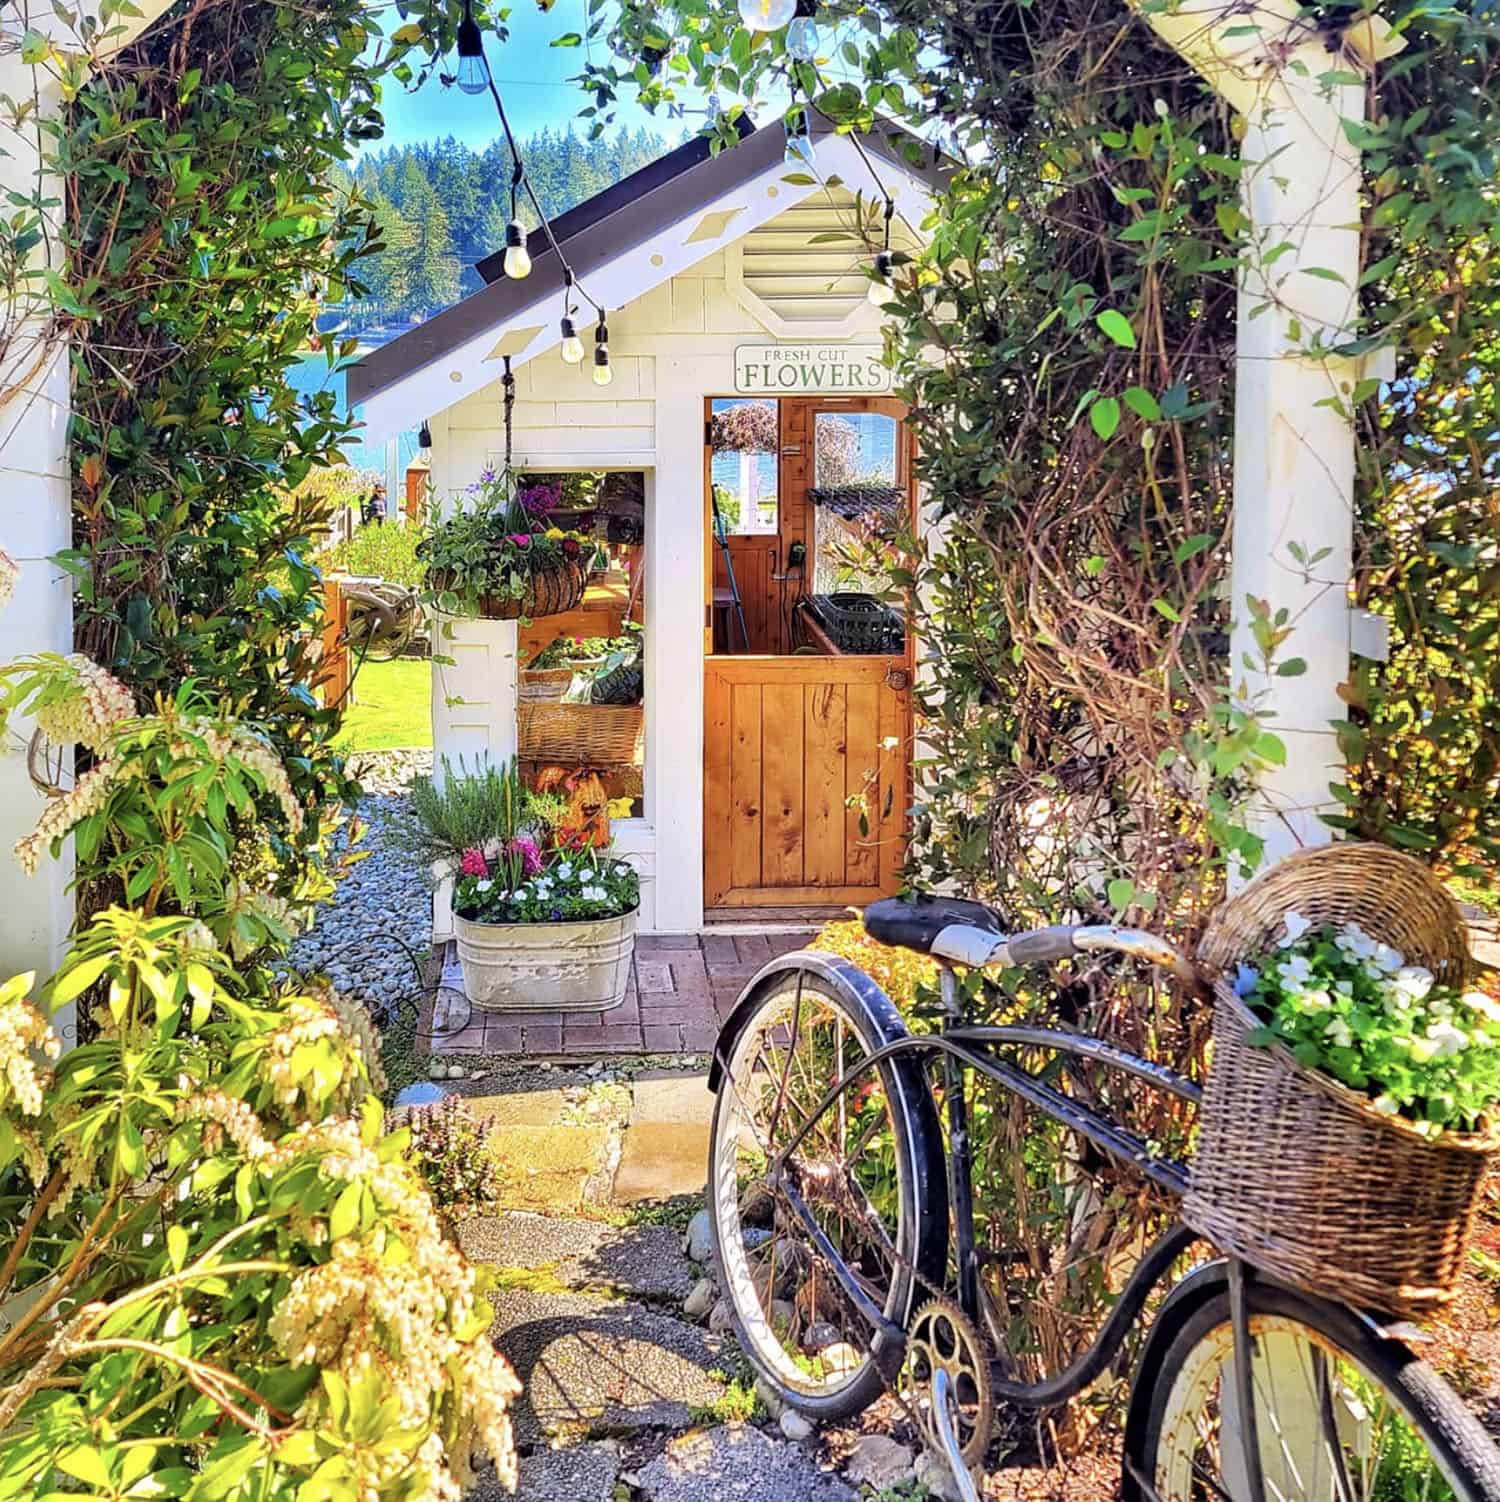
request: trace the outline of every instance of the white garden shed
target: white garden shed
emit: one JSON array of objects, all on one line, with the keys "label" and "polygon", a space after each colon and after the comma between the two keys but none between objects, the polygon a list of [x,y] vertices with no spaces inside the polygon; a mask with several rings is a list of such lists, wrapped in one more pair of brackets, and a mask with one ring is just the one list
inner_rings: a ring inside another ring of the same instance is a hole
[{"label": "white garden shed", "polygon": [[[503,375],[507,358],[515,376],[513,467],[550,476],[579,471],[640,476],[646,527],[625,609],[645,626],[644,736],[633,816],[615,821],[616,844],[642,871],[644,932],[694,933],[715,913],[755,917],[866,900],[894,888],[905,809],[910,740],[910,646],[898,631],[842,648],[804,606],[820,584],[819,537],[862,519],[822,512],[812,503],[843,480],[875,481],[883,502],[910,495],[911,458],[900,406],[891,398],[867,267],[882,241],[884,194],[894,203],[893,244],[913,243],[940,172],[929,149],[899,132],[856,145],[813,117],[814,174],[787,166],[780,126],[749,132],[736,148],[715,155],[697,139],[561,217],[552,227],[581,284],[607,308],[610,383],[559,357],[564,288],[558,258],[534,244],[535,268],[524,280],[505,279],[495,258],[479,267],[491,284],[354,366],[348,387],[374,438],[427,423],[434,496],[448,506],[480,472],[504,462]],[[593,634],[610,603],[604,580],[588,599],[589,621],[455,621],[438,649],[453,660],[434,671],[433,730],[437,758],[516,755],[518,664],[558,631]],[[714,456],[714,422],[745,420],[763,436]],[[721,542],[714,533],[715,500],[727,515]]]}]

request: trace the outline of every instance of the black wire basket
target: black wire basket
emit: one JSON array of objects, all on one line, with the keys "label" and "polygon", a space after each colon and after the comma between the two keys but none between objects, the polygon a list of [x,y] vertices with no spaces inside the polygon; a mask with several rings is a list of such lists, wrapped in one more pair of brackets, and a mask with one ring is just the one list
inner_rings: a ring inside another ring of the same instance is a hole
[{"label": "black wire basket", "polygon": [[871,595],[855,592],[811,595],[811,606],[819,622],[830,638],[841,651],[853,654],[897,655],[905,650],[905,629],[901,616]]}]

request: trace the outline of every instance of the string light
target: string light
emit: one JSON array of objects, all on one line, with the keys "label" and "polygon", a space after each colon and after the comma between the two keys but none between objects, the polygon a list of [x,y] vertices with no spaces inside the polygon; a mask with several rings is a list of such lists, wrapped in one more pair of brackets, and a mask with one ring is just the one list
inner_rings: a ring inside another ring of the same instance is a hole
[{"label": "string light", "polygon": [[608,386],[613,378],[613,374],[608,346],[608,330],[604,311],[601,307],[595,332],[595,342],[593,380],[596,385],[601,387]]},{"label": "string light", "polygon": [[527,235],[524,227],[517,218],[512,218],[506,228],[506,247],[502,260],[502,272],[508,279],[521,280],[530,275],[532,268],[532,261],[527,248]]},{"label": "string light", "polygon": [[582,341],[577,332],[572,316],[563,316],[560,326],[561,334],[560,351],[562,360],[567,364],[574,365],[581,364],[585,356],[585,349]]},{"label": "string light", "polygon": [[785,122],[786,140],[784,164],[793,168],[813,168],[815,164],[815,152],[809,129],[808,117],[805,110],[799,110],[795,116]]},{"label": "string light", "polygon": [[785,39],[786,52],[797,61],[811,62],[816,57],[820,41],[819,33],[813,17],[817,14],[817,0],[795,0],[795,17],[788,26]]},{"label": "string light", "polygon": [[794,17],[796,10],[796,0],[738,0],[739,14],[746,26],[755,31],[774,31],[784,26]]},{"label": "string light", "polygon": [[457,32],[457,52],[459,60],[456,81],[461,91],[472,95],[482,94],[490,84],[490,75],[484,52],[482,35],[466,0],[463,17]]}]

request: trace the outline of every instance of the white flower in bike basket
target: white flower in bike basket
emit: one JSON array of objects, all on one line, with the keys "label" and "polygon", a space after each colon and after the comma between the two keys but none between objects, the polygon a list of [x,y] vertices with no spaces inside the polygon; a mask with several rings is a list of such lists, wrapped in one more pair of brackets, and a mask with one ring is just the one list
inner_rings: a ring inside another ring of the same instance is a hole
[{"label": "white flower in bike basket", "polygon": [[1464,1005],[1490,1022],[1500,1023],[1500,1002],[1483,992],[1475,990],[1464,993],[1461,999]]},{"label": "white flower in bike basket", "polygon": [[1389,1116],[1394,1116],[1400,1113],[1400,1104],[1387,1094],[1381,1094],[1373,1099],[1371,1103],[1376,1111]]},{"label": "white flower in bike basket", "polygon": [[1400,967],[1391,978],[1390,987],[1399,994],[1414,1002],[1423,999],[1433,989],[1434,977],[1431,971],[1421,966],[1408,965]]},{"label": "white flower in bike basket", "polygon": [[1304,1010],[1313,1012],[1330,1010],[1332,1006],[1332,999],[1326,989],[1314,989],[1303,992],[1299,999],[1300,1005]]},{"label": "white flower in bike basket", "polygon": [[1282,960],[1277,967],[1277,974],[1288,993],[1296,994],[1303,990],[1312,978],[1312,962],[1306,955],[1294,954]]},{"label": "white flower in bike basket", "polygon": [[1349,923],[1340,930],[1335,939],[1336,946],[1346,955],[1357,960],[1369,960],[1374,957],[1377,947],[1376,942],[1365,933],[1357,924]]},{"label": "white flower in bike basket", "polygon": [[1346,1020],[1341,1017],[1336,1017],[1330,1021],[1325,1031],[1325,1035],[1335,1047],[1350,1048],[1353,1044],[1353,1035]]},{"label": "white flower in bike basket", "polygon": [[1293,909],[1284,915],[1285,932],[1279,947],[1285,948],[1298,941],[1312,926],[1311,922]]},{"label": "white flower in bike basket", "polygon": [[1405,956],[1401,951],[1383,943],[1377,943],[1372,958],[1377,968],[1391,975],[1395,974],[1405,966]]},{"label": "white flower in bike basket", "polygon": [[1427,1029],[1427,1039],[1435,1045],[1435,1055],[1440,1058],[1448,1058],[1462,1051],[1470,1041],[1467,1033],[1447,1021],[1438,1021]]},{"label": "white flower in bike basket", "polygon": [[1248,995],[1260,980],[1260,973],[1255,968],[1239,962],[1233,986],[1235,994],[1241,997]]}]

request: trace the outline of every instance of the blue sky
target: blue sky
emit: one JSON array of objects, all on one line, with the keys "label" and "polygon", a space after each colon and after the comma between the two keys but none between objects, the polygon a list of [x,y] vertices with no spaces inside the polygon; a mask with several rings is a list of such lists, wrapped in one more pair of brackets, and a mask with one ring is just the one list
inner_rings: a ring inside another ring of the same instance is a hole
[{"label": "blue sky", "polygon": [[[568,78],[578,75],[588,54],[586,47],[552,48],[549,43],[559,35],[587,30],[584,0],[558,0],[551,12],[543,15],[533,3],[514,4],[508,23],[511,37],[503,46],[487,39],[487,53],[514,129],[522,138],[546,127],[561,129],[572,120],[581,136],[589,123],[574,121],[578,111],[591,101]],[[424,88],[412,94],[393,82],[386,84],[381,102],[387,125],[386,136],[374,148],[452,136],[478,151],[500,135],[500,128],[489,96],[468,96],[456,88],[443,88],[435,75]],[[687,121],[649,114],[633,103],[633,90],[627,88],[619,104],[616,123],[632,130],[642,125],[675,145],[685,126],[693,130],[702,120],[690,117]],[[608,50],[602,42],[593,44],[598,61],[605,62]]]}]

